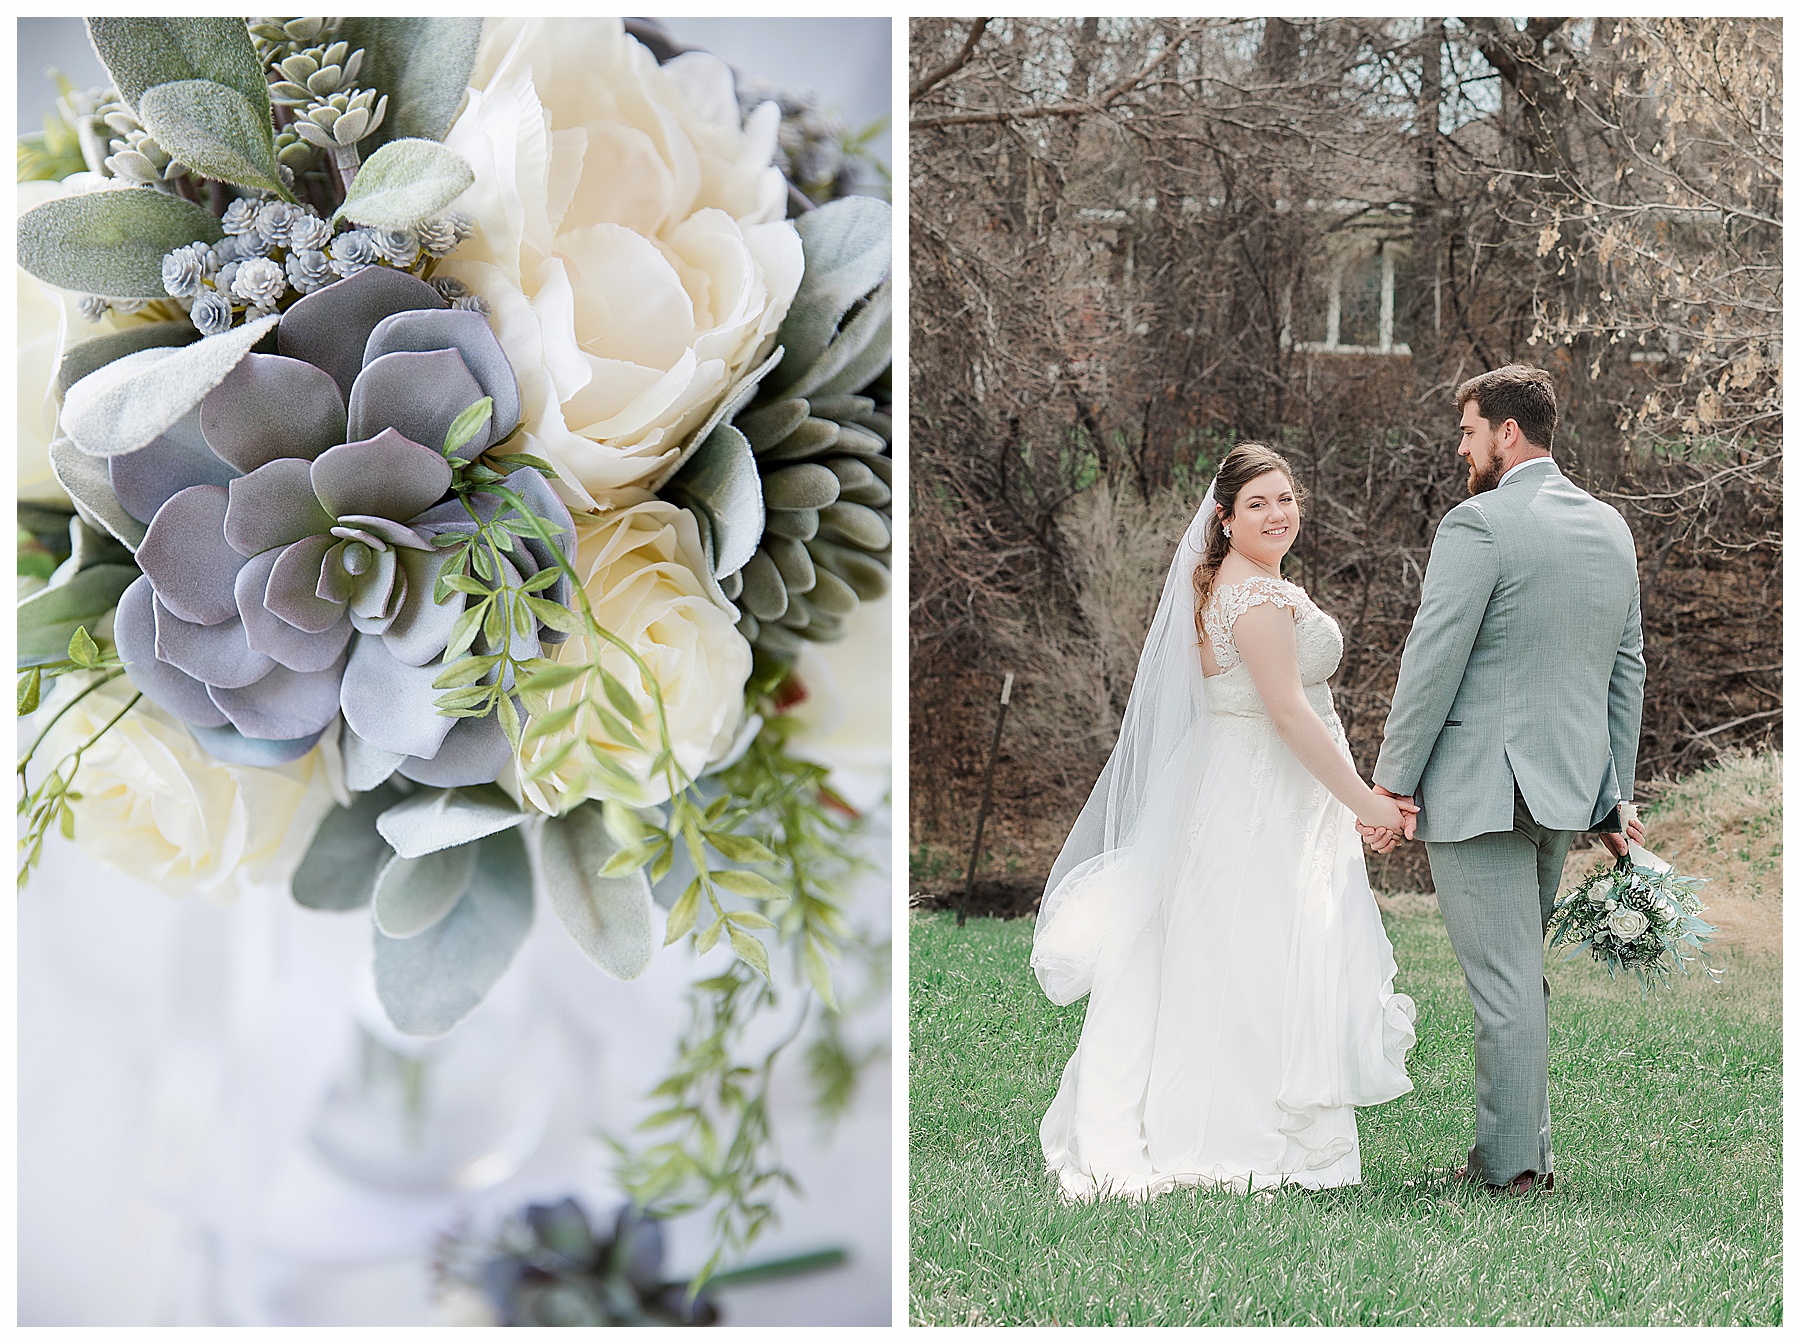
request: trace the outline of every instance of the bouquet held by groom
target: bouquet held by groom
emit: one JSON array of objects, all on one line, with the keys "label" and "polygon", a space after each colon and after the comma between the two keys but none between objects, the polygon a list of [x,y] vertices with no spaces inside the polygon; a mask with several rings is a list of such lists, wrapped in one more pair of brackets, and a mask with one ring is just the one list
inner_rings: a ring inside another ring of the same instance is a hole
[{"label": "bouquet held by groom", "polygon": [[[1548,983],[1543,974],[1544,941],[1567,851],[1576,832],[1593,831],[1620,857],[1644,834],[1631,805],[1644,680],[1635,540],[1621,515],[1565,478],[1550,455],[1557,415],[1550,375],[1530,366],[1509,365],[1468,380],[1459,389],[1461,456],[1468,461],[1470,498],[1447,513],[1435,537],[1372,781],[1410,813],[1407,836],[1425,842],[1439,905],[1475,1011],[1476,1141],[1457,1176],[1521,1193],[1554,1187],[1548,1097]],[[1373,847],[1385,853],[1399,837],[1370,831]]]}]

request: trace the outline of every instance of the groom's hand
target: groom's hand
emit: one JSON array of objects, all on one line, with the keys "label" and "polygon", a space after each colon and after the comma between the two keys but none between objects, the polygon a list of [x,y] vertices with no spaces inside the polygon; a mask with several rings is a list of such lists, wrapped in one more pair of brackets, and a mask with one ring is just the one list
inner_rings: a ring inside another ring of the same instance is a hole
[{"label": "groom's hand", "polygon": [[1604,847],[1617,858],[1623,858],[1629,853],[1629,843],[1643,844],[1645,829],[1634,805],[1622,802],[1618,805],[1625,825],[1624,833],[1601,833],[1600,837]]},{"label": "groom's hand", "polygon": [[1357,820],[1356,828],[1360,836],[1374,853],[1383,854],[1391,852],[1401,838],[1397,833],[1384,827],[1369,826]]},{"label": "groom's hand", "polygon": [[1377,784],[1371,784],[1372,790],[1377,794],[1394,799],[1399,807],[1405,820],[1404,838],[1409,841],[1414,838],[1416,827],[1416,818],[1420,808],[1412,796],[1397,795]]}]

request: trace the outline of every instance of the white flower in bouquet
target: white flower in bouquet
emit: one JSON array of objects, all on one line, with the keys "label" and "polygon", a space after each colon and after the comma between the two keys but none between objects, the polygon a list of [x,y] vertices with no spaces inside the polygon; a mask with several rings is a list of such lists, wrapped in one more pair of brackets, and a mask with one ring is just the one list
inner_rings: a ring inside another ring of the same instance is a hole
[{"label": "white flower in bouquet", "polygon": [[663,66],[614,19],[499,20],[485,34],[466,107],[444,142],[472,165],[476,182],[455,204],[475,225],[474,235],[442,269],[488,303],[496,333],[520,380],[523,428],[518,448],[552,463],[571,507],[591,510],[608,491],[644,482],[670,461],[737,382],[767,357],[802,276],[803,258],[798,233],[784,218],[786,184],[771,163],[780,116],[773,102],[741,120],[730,69],[714,57],[690,52]]},{"label": "white flower in bouquet", "polygon": [[[195,891],[217,900],[228,900],[262,885],[287,883],[333,800],[321,751],[316,749],[290,764],[268,768],[222,762],[201,747],[183,724],[145,699],[141,700],[84,753],[73,786],[82,796],[72,803],[76,842],[94,859],[176,896]],[[122,677],[81,697],[49,730],[34,759],[46,770],[82,745],[123,708],[135,692]],[[80,693],[79,677],[63,677],[36,717],[46,723]]]},{"label": "white flower in bouquet", "polygon": [[[18,497],[23,501],[68,505],[68,496],[50,469],[49,446],[55,435],[60,402],[55,390],[55,376],[69,346],[119,330],[124,324],[110,311],[95,323],[79,313],[80,295],[45,283],[17,266],[17,351]],[[20,214],[45,202],[101,186],[106,180],[83,172],[63,181],[33,181],[18,184],[15,204]]]},{"label": "white flower in bouquet", "polygon": [[[623,492],[624,506],[595,517],[578,517],[575,566],[598,624],[627,643],[659,682],[675,763],[691,779],[730,751],[742,717],[745,685],[753,665],[750,647],[735,627],[736,613],[702,578],[705,559],[696,522],[688,511],[639,491]],[[651,695],[636,667],[623,651],[611,646],[602,654],[602,665],[623,683],[643,710],[648,750],[615,739],[593,715],[578,719],[566,731],[527,742],[521,760],[526,772],[580,731],[643,786],[634,803],[660,802],[668,798],[664,778],[650,770],[656,741]],[[569,796],[576,783],[567,770],[553,770],[540,780],[523,781],[524,797],[544,811],[559,812],[578,799]],[[583,701],[604,705],[606,696],[591,674],[550,693],[547,714]],[[587,663],[594,655],[588,635],[577,632],[557,648],[553,658],[560,663]]]},{"label": "white flower in bouquet", "polygon": [[1607,926],[1611,933],[1621,942],[1628,943],[1633,941],[1649,930],[1650,922],[1647,916],[1638,910],[1625,907],[1612,910],[1608,917]]}]

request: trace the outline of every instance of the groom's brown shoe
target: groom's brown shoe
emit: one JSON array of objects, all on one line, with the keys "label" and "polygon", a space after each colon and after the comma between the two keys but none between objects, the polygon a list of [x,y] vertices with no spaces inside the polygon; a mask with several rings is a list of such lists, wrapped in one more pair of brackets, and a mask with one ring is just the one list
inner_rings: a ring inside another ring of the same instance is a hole
[{"label": "groom's brown shoe", "polygon": [[1478,1184],[1491,1193],[1521,1195],[1539,1192],[1550,1193],[1554,1188],[1554,1173],[1525,1172],[1504,1185],[1495,1185],[1474,1177],[1466,1165],[1453,1170],[1453,1179]]}]

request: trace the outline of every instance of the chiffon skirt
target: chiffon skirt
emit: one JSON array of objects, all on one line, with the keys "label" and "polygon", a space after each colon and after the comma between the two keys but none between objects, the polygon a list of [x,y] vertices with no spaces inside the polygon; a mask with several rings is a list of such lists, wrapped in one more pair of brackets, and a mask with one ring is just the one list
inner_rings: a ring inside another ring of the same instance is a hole
[{"label": "chiffon skirt", "polygon": [[1197,795],[1178,879],[1137,929],[1109,935],[1100,952],[1082,1034],[1040,1131],[1045,1160],[1068,1198],[1149,1197],[1185,1184],[1257,1190],[1284,1184],[1323,1189],[1361,1180],[1354,1107],[1379,1104],[1412,1090],[1404,1060],[1415,1039],[1413,1001],[1393,991],[1395,960],[1370,889],[1354,817],[1292,756],[1265,715],[1214,714],[1212,752]]}]

